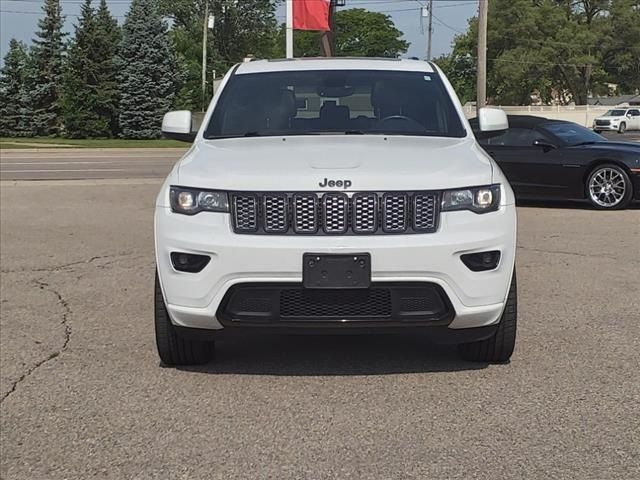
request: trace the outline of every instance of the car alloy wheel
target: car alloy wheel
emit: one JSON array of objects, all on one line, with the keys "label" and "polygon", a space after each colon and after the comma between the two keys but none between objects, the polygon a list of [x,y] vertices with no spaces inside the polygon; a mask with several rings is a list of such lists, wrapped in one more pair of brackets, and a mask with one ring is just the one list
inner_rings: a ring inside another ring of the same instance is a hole
[{"label": "car alloy wheel", "polygon": [[593,172],[589,179],[588,187],[590,199],[594,204],[603,208],[616,208],[625,199],[627,191],[627,183],[623,172],[616,168],[607,166],[600,168]]},{"label": "car alloy wheel", "polygon": [[622,134],[625,133],[626,129],[626,123],[622,122],[619,127],[618,132]]}]

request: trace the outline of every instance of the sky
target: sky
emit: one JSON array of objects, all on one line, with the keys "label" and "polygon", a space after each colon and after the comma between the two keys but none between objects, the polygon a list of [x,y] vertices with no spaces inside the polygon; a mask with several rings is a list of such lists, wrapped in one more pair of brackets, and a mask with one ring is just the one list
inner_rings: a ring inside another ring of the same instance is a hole
[{"label": "sky", "polygon": [[[422,19],[420,13],[421,6],[427,4],[429,0],[346,0],[346,8],[353,8],[357,7],[382,12],[391,16],[398,29],[404,32],[404,39],[412,44],[406,56],[422,58],[426,57],[427,31],[426,19]],[[434,58],[450,51],[454,36],[466,30],[468,19],[477,13],[477,0],[434,0],[432,54]],[[30,43],[37,28],[37,21],[42,15],[43,0],[0,0],[0,59],[5,57],[11,37]],[[66,19],[65,30],[72,32],[83,0],[61,0]],[[110,10],[121,24],[123,20],[131,0],[107,0]],[[279,21],[284,22],[284,10],[281,6],[276,13]]]}]

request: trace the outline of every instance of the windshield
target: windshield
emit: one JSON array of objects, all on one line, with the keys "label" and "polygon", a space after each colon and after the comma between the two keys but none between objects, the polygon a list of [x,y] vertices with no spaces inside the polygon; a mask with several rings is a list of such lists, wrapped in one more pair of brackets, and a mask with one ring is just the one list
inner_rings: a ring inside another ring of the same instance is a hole
[{"label": "windshield", "polygon": [[624,116],[625,114],[625,110],[619,109],[614,109],[606,112],[605,116],[614,116],[612,117],[619,116]]},{"label": "windshield", "polygon": [[586,128],[574,123],[551,123],[541,126],[542,129],[547,131],[559,138],[567,145],[575,145],[598,142],[607,142],[606,138]]},{"label": "windshield", "polygon": [[204,134],[207,139],[252,136],[335,134],[384,134],[452,137],[464,137],[466,133],[459,116],[437,73],[394,71],[333,70],[329,71],[307,71],[243,74],[233,76],[225,88]]}]

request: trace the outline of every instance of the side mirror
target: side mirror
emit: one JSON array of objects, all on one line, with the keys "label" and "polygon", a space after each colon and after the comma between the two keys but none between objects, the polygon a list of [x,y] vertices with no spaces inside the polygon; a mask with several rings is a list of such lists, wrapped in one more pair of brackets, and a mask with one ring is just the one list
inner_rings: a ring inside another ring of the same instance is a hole
[{"label": "side mirror", "polygon": [[557,147],[544,139],[537,139],[533,141],[532,145],[537,147],[541,147],[545,150],[543,151],[548,151]]},{"label": "side mirror", "polygon": [[489,138],[501,135],[508,129],[508,119],[506,114],[502,109],[488,107],[484,107],[478,110],[478,122],[479,130],[477,133],[478,138]]},{"label": "side mirror", "polygon": [[162,134],[167,138],[168,138],[191,143],[195,140],[196,133],[192,130],[192,115],[190,111],[185,110],[168,112],[164,115],[162,125]]}]

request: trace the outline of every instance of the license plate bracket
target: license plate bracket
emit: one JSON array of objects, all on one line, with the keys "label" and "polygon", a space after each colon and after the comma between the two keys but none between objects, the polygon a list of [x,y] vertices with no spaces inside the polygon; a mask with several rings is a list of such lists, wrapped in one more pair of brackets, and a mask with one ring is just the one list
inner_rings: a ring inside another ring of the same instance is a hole
[{"label": "license plate bracket", "polygon": [[303,253],[303,287],[311,289],[365,289],[371,286],[371,258],[370,253],[330,254]]}]

